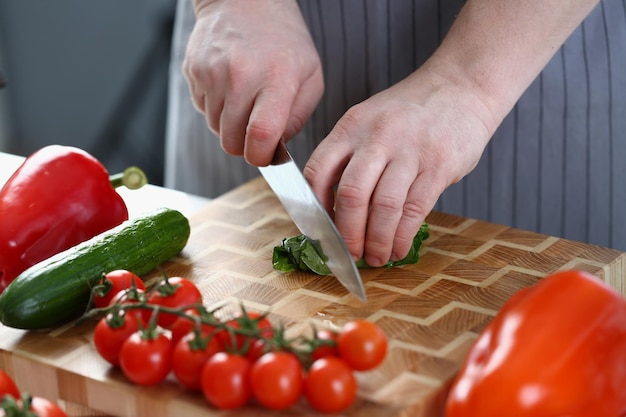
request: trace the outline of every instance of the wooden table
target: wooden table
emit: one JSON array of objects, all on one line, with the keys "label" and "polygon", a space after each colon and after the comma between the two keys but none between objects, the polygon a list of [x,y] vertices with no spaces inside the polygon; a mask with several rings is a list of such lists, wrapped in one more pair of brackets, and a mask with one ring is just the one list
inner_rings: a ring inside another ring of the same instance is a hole
[{"label": "wooden table", "polygon": [[[358,375],[359,397],[355,405],[346,412],[345,416],[440,416],[446,389],[476,337],[511,295],[554,271],[577,268],[594,273],[623,293],[626,289],[624,274],[625,254],[618,251],[470,219],[434,212],[427,218],[433,234],[425,243],[419,263],[401,268],[362,270],[368,301],[365,305],[351,295],[332,277],[322,277],[307,273],[279,273],[271,268],[271,251],[283,238],[299,233],[262,178],[258,178],[212,201],[190,217],[192,233],[188,244],[181,254],[164,265],[169,274],[189,277],[199,285],[208,308],[224,306],[224,313],[236,310],[241,302],[251,310],[270,311],[271,321],[284,324],[292,335],[309,331],[311,324],[333,327],[355,318],[366,318],[381,325],[390,339],[390,349],[384,364],[376,370]],[[235,413],[219,413],[208,406],[201,396],[181,389],[172,378],[157,387],[138,387],[128,383],[118,370],[111,368],[97,355],[91,341],[93,324],[80,327],[69,326],[45,332],[29,332],[0,327],[0,366],[14,376],[18,384],[32,393],[59,400],[72,415],[165,416],[315,416],[303,402],[283,414],[271,413],[253,405]]]}]

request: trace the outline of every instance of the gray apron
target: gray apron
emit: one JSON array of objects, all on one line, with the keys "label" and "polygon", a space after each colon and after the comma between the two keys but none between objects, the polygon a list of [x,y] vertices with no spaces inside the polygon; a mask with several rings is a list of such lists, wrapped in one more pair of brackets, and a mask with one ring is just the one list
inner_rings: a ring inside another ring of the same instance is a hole
[{"label": "gray apron", "polygon": [[[626,0],[606,0],[601,2],[571,36],[521,98],[496,132],[474,171],[444,192],[436,206],[437,210],[575,240],[626,250],[626,115]],[[299,0],[300,6],[323,62],[327,90],[310,121],[289,146],[298,164],[303,167],[315,146],[323,139],[346,109],[405,77],[429,57],[450,27],[463,2],[434,0]],[[194,22],[191,0],[179,0],[173,41],[166,146],[165,186],[214,198],[259,174],[242,159],[225,155],[216,139],[208,130],[204,118],[194,110],[181,69],[186,43]]]}]

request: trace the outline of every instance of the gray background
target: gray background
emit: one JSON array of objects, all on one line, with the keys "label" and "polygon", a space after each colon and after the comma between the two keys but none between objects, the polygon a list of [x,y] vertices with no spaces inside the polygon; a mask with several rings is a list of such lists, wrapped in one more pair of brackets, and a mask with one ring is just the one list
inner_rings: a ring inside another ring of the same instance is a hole
[{"label": "gray background", "polygon": [[93,154],[113,173],[122,170],[129,165],[138,165],[146,171],[152,184],[162,184],[167,81],[171,36],[175,7],[174,0],[111,0],[101,1],[67,0],[42,1],[32,0],[0,0],[0,71],[7,80],[8,86],[0,91],[0,150],[26,156],[45,145],[58,144],[77,146]]}]

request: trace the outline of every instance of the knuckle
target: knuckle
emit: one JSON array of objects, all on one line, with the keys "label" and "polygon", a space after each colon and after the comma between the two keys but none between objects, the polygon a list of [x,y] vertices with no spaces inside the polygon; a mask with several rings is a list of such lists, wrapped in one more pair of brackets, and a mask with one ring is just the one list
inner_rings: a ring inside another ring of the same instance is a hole
[{"label": "knuckle", "polygon": [[350,136],[349,132],[353,131],[359,127],[359,120],[361,120],[361,112],[357,108],[357,106],[353,106],[347,110],[344,114],[338,121],[335,125],[332,133],[340,137],[345,137],[349,138]]},{"label": "knuckle", "polygon": [[352,233],[344,233],[342,236],[347,247],[352,249],[355,248],[360,248],[362,244],[362,241],[363,237],[359,235]]},{"label": "knuckle", "polygon": [[337,189],[337,203],[341,208],[346,209],[351,209],[358,208],[362,206],[367,202],[364,196],[364,191],[357,184],[352,184],[340,183]]},{"label": "knuckle", "polygon": [[416,222],[421,222],[421,219],[425,218],[431,208],[427,208],[426,202],[421,200],[419,201],[406,201],[401,209],[403,210],[402,215],[405,220]]},{"label": "knuckle", "polygon": [[322,165],[315,155],[314,153],[303,168],[303,175],[308,182],[310,183],[314,181],[322,171]]},{"label": "knuckle", "polygon": [[358,126],[362,111],[361,113],[358,106],[351,106],[345,113],[341,118],[338,124],[343,127],[344,126],[348,129]]},{"label": "knuckle", "polygon": [[274,121],[266,119],[254,119],[249,121],[246,131],[246,140],[251,140],[259,142],[267,142],[272,140],[280,135],[277,124]]},{"label": "knuckle", "polygon": [[378,255],[385,252],[389,246],[389,242],[381,235],[377,234],[369,234],[367,237],[367,241],[366,250],[368,254]]},{"label": "knuckle", "polygon": [[374,196],[372,203],[374,210],[380,211],[384,214],[393,213],[403,210],[403,202],[398,196],[379,193]]},{"label": "knuckle", "polygon": [[183,74],[188,80],[192,80],[197,83],[205,86],[209,86],[213,85],[216,81],[217,75],[213,69],[212,71],[212,67],[208,66],[201,60],[194,59],[190,58],[185,58],[183,62]]}]

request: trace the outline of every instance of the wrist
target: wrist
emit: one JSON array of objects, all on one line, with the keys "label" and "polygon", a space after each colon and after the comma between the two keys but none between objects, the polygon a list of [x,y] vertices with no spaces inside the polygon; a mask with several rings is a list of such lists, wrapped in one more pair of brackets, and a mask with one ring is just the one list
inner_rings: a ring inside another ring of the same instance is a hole
[{"label": "wrist", "polygon": [[508,112],[503,110],[504,107],[498,96],[490,94],[488,87],[481,85],[471,78],[464,67],[451,63],[448,55],[435,53],[413,74],[409,78],[409,82],[415,86],[414,93],[418,96],[428,97],[436,95],[442,97],[448,97],[449,103],[459,115],[473,116],[474,120],[479,120],[487,133],[486,137],[487,141],[494,133]]}]

